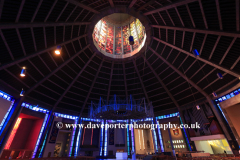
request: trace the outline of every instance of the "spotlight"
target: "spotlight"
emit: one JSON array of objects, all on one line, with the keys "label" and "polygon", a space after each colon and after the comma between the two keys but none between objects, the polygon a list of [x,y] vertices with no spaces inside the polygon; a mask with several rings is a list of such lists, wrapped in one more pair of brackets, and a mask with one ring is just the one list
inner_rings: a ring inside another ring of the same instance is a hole
[{"label": "spotlight", "polygon": [[133,36],[129,36],[129,44],[132,45],[134,44],[134,40]]},{"label": "spotlight", "polygon": [[197,57],[199,56],[199,51],[198,53],[197,49],[195,49],[191,52]]},{"label": "spotlight", "polygon": [[20,91],[20,96],[24,96],[25,91],[22,89],[21,93]]},{"label": "spotlight", "polygon": [[56,51],[55,49],[55,54],[58,55],[62,54],[61,53],[62,47],[61,46],[57,46]]},{"label": "spotlight", "polygon": [[223,77],[221,73],[217,73],[217,75],[219,79],[223,79]]},{"label": "spotlight", "polygon": [[201,110],[200,109],[199,105],[196,105],[197,110]]},{"label": "spotlight", "polygon": [[211,94],[215,97],[217,97],[217,94],[214,92]]},{"label": "spotlight", "polygon": [[20,75],[21,77],[25,77],[26,73],[26,67],[22,67],[22,69]]}]

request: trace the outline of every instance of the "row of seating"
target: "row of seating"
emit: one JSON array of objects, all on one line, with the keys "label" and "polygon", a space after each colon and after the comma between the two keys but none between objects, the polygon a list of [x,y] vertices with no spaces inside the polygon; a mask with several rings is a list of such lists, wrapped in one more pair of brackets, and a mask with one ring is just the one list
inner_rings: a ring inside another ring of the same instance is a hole
[{"label": "row of seating", "polygon": [[[34,158],[30,160],[94,160],[96,159],[96,157],[84,156],[83,156],[80,156],[76,157],[52,157],[38,158]],[[28,160],[30,159],[20,159],[23,160]],[[13,158],[12,160],[14,160]],[[16,160],[18,160],[17,158]]]}]

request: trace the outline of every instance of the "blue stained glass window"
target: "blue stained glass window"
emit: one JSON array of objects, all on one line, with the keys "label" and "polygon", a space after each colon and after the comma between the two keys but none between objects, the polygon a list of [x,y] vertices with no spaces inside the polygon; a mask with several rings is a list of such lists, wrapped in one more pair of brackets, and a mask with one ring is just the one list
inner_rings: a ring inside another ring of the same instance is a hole
[{"label": "blue stained glass window", "polygon": [[226,94],[226,98],[229,99],[232,97],[228,94],[227,96]]},{"label": "blue stained glass window", "polygon": [[236,90],[235,92],[234,90],[234,94],[237,95],[240,93]]}]

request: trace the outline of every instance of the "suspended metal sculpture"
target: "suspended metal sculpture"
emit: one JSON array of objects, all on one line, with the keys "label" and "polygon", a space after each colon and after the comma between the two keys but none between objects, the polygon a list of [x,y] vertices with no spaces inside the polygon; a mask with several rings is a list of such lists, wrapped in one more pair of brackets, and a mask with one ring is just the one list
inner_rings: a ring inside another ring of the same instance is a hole
[{"label": "suspended metal sculpture", "polygon": [[122,100],[115,95],[114,96],[108,103],[100,97],[100,99],[98,103],[91,102],[90,110],[89,115],[90,118],[105,119],[117,120],[124,119],[143,119],[154,116],[152,103],[147,104],[144,99],[143,97],[140,101],[136,102],[131,95],[128,101],[124,100]]}]

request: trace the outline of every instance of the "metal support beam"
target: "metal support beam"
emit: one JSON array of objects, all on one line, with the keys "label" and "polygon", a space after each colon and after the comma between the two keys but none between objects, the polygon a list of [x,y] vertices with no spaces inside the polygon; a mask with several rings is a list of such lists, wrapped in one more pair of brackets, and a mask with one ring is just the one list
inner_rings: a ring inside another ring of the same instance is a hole
[{"label": "metal support beam", "polygon": [[230,69],[232,70],[237,64],[240,60],[240,55],[238,58],[231,67]]},{"label": "metal support beam", "polygon": [[190,53],[192,51],[193,45],[195,38],[196,32],[194,32],[192,39],[191,45],[190,48]]},{"label": "metal support beam", "polygon": [[26,55],[26,53],[22,40],[20,33],[18,29],[16,29],[16,30],[18,37],[19,40],[21,45],[22,50],[24,54],[25,57]]},{"label": "metal support beam", "polygon": [[240,13],[239,10],[240,6],[238,5],[240,5],[239,0],[236,0],[236,29],[238,32],[240,27],[239,26],[240,21],[239,20]]},{"label": "metal support beam", "polygon": [[151,69],[152,73],[154,73],[155,77],[157,78],[159,82],[167,93],[172,100],[178,109],[180,107],[178,103],[177,102],[168,89],[160,78],[150,64],[142,54],[142,56],[150,69]]},{"label": "metal support beam", "polygon": [[205,26],[206,29],[208,29],[208,26],[205,15],[202,4],[201,0],[198,0],[201,11],[203,19]]},{"label": "metal support beam", "polygon": [[207,77],[213,72],[217,69],[215,68],[213,69],[209,72],[210,73],[205,74],[205,76],[200,79],[196,84],[198,84]]},{"label": "metal support beam", "polygon": [[197,1],[198,0],[183,0],[185,1],[181,1],[173,4],[168,5],[164,7],[159,8],[155,10],[144,13],[144,15],[148,15],[154,13],[162,11],[176,7],[188,4],[189,3]]},{"label": "metal support beam", "polygon": [[114,6],[113,0],[109,0],[109,2],[111,6],[111,7],[115,7]]},{"label": "metal support beam", "polygon": [[155,17],[156,16],[151,15],[155,21],[157,23],[155,24],[159,24]]},{"label": "metal support beam", "polygon": [[48,13],[44,21],[45,22],[46,22],[50,15],[55,6],[58,1],[59,0],[55,0],[51,7],[51,8]]},{"label": "metal support beam", "polygon": [[95,56],[96,54],[95,52],[92,56],[84,66],[78,74],[73,80],[71,83],[61,96],[54,105],[53,107],[53,111],[54,109],[60,102],[65,95],[73,85],[85,69]]},{"label": "metal support beam", "polygon": [[200,51],[199,52],[200,56],[201,55],[205,42],[208,34],[205,34],[201,47]]},{"label": "metal support beam", "polygon": [[110,91],[112,78],[114,65],[114,62],[112,62],[111,72],[110,77],[108,88],[107,102],[108,104],[109,101]]},{"label": "metal support beam", "polygon": [[216,48],[221,37],[222,36],[218,36],[218,37],[213,48],[211,53],[208,59],[209,60],[210,60]]},{"label": "metal support beam", "polygon": [[[22,58],[18,59],[6,64],[4,64],[0,66],[0,70],[7,68],[18,63],[22,62],[26,60],[34,57],[43,53],[56,49],[57,46],[60,45],[62,46],[63,45],[70,43],[72,41],[74,41],[86,36],[88,35],[86,34],[85,34],[67,41],[60,43],[51,47],[49,47],[40,51],[34,53],[26,56]],[[1,32],[0,30],[0,34],[1,36]],[[11,53],[10,51],[9,53]],[[13,56],[12,57],[13,59]]]},{"label": "metal support beam", "polygon": [[92,8],[81,3],[74,0],[65,0],[68,2],[78,6],[84,9],[91,11],[91,12],[99,14],[100,12],[95,10],[95,9]]},{"label": "metal support beam", "polygon": [[192,24],[193,24],[193,28],[196,28],[194,21],[192,17],[192,15],[189,8],[188,4],[186,4],[186,7],[191,20]]},{"label": "metal support beam", "polygon": [[54,21],[57,22],[58,21],[62,14],[65,10],[69,3],[70,2],[67,2],[64,7],[61,11],[56,20]]},{"label": "metal support beam", "polygon": [[166,26],[166,22],[165,21],[159,11],[158,13],[159,15],[165,26]]},{"label": "metal support beam", "polygon": [[79,6],[75,6],[75,7],[69,15],[65,21],[66,23],[70,17],[71,17],[73,13],[77,8]]},{"label": "metal support beam", "polygon": [[87,45],[86,47],[77,53],[73,56],[71,57],[59,66],[49,74],[42,79],[43,80],[38,81],[38,83],[37,83],[33,86],[27,91],[26,90],[25,96],[27,95],[41,84],[53,75],[68,63],[71,61],[86,49],[91,45]]},{"label": "metal support beam", "polygon": [[25,0],[22,0],[18,13],[16,18],[15,22],[18,22],[21,15],[22,10],[25,3]]},{"label": "metal support beam", "polygon": [[[212,62],[210,62],[210,61],[200,57],[197,57],[197,59],[205,63],[210,65],[223,71],[224,72],[225,72],[232,75],[232,76],[239,77],[240,77],[240,74],[236,72],[232,71],[228,69],[218,65]],[[192,57],[196,58],[193,54],[189,52],[175,46],[166,42],[155,37],[152,38],[166,45],[168,45],[168,46],[173,48]]]},{"label": "metal support beam", "polygon": [[156,0],[151,0],[149,1],[143,5],[139,8],[137,9],[138,11],[142,10],[146,7],[154,3],[155,1]]},{"label": "metal support beam", "polygon": [[[7,49],[8,53],[9,53],[12,60],[14,60],[14,57],[11,51],[9,46],[8,45],[4,35],[3,34],[1,30],[0,31],[0,36],[2,39]],[[0,71],[2,69],[0,65]]]},{"label": "metal support beam", "polygon": [[183,34],[181,47],[182,49],[184,45],[185,34],[185,31],[183,31]]},{"label": "metal support beam", "polygon": [[180,20],[183,27],[185,26],[181,17],[179,13],[177,8],[175,6],[175,10]]},{"label": "metal support beam", "polygon": [[222,25],[221,12],[220,11],[219,0],[215,0],[217,11],[218,15],[218,19],[220,28],[220,30],[224,29],[222,27]]},{"label": "metal support beam", "polygon": [[205,30],[193,28],[188,28],[176,27],[172,26],[158,25],[151,25],[152,27],[166,29],[178,30],[183,31],[194,32],[208,34],[212,34],[222,36],[235,37],[240,38],[240,33],[238,32],[234,33],[230,32],[217,31],[209,30]]},{"label": "metal support beam", "polygon": [[139,78],[139,80],[141,84],[143,90],[148,103],[150,103],[146,90],[141,77],[137,68],[135,60],[133,60],[133,63],[136,71]]},{"label": "metal support beam", "polygon": [[126,79],[125,66],[125,65],[124,61],[122,65],[123,65],[123,69],[124,81],[125,89],[126,99],[128,96],[127,84]]},{"label": "metal support beam", "polygon": [[104,61],[105,60],[102,60],[97,71],[96,76],[95,76],[91,86],[88,92],[87,97],[86,97],[83,105],[81,109],[80,116],[81,116],[83,112],[88,100],[94,85],[99,74],[101,67],[102,69],[102,65]]},{"label": "metal support beam", "polygon": [[50,27],[59,26],[76,25],[88,25],[92,22],[38,22],[34,23],[0,23],[0,29],[4,29],[17,28],[22,28],[39,27]]},{"label": "metal support beam", "polygon": [[219,65],[221,65],[223,61],[229,52],[229,51],[235,42],[237,38],[235,36],[234,38],[226,51],[221,60],[219,63]]},{"label": "metal support beam", "polygon": [[138,0],[132,0],[132,1],[128,7],[128,8],[132,8],[137,1]]},{"label": "metal support beam", "polygon": [[205,96],[213,111],[217,118],[220,125],[221,125],[224,132],[228,139],[230,138],[228,131],[226,127],[223,122],[223,117],[220,116],[221,114],[218,110],[216,105],[214,105],[212,100],[208,94],[200,87],[197,85],[190,79],[180,71],[176,68],[169,62],[166,60],[154,50],[150,47],[149,48],[150,50],[169,66],[183,78],[196,89],[203,95]]}]

